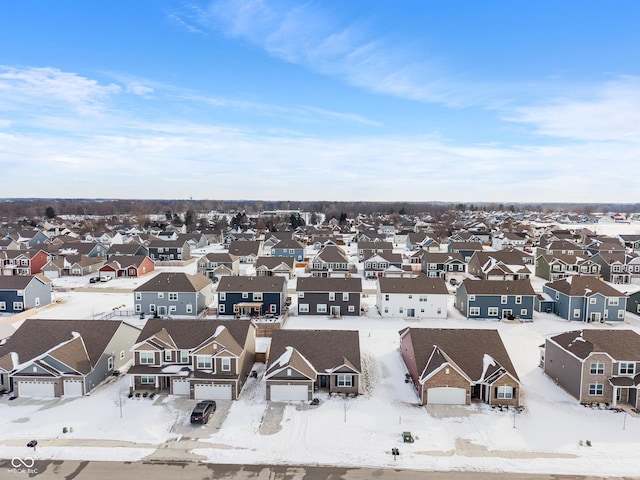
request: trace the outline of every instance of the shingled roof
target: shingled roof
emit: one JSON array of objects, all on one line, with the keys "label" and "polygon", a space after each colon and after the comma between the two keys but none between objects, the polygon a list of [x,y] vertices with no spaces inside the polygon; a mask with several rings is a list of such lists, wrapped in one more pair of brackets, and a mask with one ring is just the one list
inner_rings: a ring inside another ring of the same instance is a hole
[{"label": "shingled roof", "polygon": [[380,277],[378,280],[381,293],[388,294],[437,294],[448,295],[448,291],[444,279],[440,278],[430,278],[423,275],[413,278],[404,278]]},{"label": "shingled roof", "polygon": [[481,295],[511,295],[532,296],[536,295],[529,280],[479,280],[465,279],[462,284],[468,294]]},{"label": "shingled roof", "polygon": [[640,361],[640,335],[632,330],[616,330],[591,329],[587,330],[578,330],[566,332],[550,337],[549,339],[580,358],[584,359],[592,353],[597,352],[607,353],[616,360],[631,361]]},{"label": "shingled roof", "polygon": [[569,296],[578,297],[588,297],[598,293],[606,297],[626,297],[626,295],[612,287],[606,283],[593,276],[587,276],[576,275],[545,284],[547,287]]},{"label": "shingled roof", "polygon": [[138,287],[133,292],[199,292],[212,283],[210,279],[201,274],[190,275],[185,273],[177,272],[173,273],[169,272],[162,272]]},{"label": "shingled roof", "polygon": [[284,290],[286,279],[281,276],[256,276],[252,277],[242,276],[222,276],[218,283],[217,292],[275,292],[279,293]]}]

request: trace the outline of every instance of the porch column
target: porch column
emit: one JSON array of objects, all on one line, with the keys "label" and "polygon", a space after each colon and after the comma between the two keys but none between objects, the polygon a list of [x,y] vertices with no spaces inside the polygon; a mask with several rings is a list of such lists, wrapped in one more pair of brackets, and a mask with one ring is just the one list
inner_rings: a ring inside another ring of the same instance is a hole
[{"label": "porch column", "polygon": [[616,407],[617,403],[618,389],[620,387],[614,386],[613,385],[612,400],[612,407]]}]

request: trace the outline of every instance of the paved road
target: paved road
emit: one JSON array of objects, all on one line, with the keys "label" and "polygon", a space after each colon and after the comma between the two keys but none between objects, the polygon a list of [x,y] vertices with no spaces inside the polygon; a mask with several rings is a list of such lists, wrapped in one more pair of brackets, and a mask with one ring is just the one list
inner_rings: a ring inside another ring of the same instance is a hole
[{"label": "paved road", "polygon": [[569,475],[543,475],[500,473],[461,472],[429,472],[404,470],[302,466],[221,465],[185,462],[186,463],[140,462],[129,463],[124,462],[52,461],[35,461],[32,465],[27,461],[27,467],[15,460],[0,460],[0,479],[11,478],[22,478],[81,480],[112,480],[117,479],[138,480],[212,479],[241,480],[425,480],[602,480],[608,477],[600,477]]}]

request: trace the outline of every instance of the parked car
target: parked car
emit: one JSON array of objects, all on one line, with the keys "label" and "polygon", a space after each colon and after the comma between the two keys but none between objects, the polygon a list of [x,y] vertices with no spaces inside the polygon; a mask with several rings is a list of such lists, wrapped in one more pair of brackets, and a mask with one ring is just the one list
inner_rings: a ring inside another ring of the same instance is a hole
[{"label": "parked car", "polygon": [[190,422],[193,424],[206,424],[208,421],[210,416],[216,409],[216,402],[212,400],[207,400],[198,402],[192,411],[190,418]]},{"label": "parked car", "polygon": [[96,283],[100,281],[100,277],[99,277],[95,276],[97,277],[92,277],[89,279],[89,283]]},{"label": "parked car", "polygon": [[111,280],[111,277],[109,276],[103,276],[105,277],[101,277],[100,280],[102,282],[107,282]]},{"label": "parked car", "polygon": [[458,282],[455,278],[451,278],[449,281],[449,283],[453,286],[457,285],[458,283]]}]

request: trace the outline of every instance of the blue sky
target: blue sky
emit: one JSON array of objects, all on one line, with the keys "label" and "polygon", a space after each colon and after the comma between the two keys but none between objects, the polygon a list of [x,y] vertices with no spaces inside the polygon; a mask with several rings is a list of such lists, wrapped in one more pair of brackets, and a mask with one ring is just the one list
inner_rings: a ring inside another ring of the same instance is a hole
[{"label": "blue sky", "polygon": [[183,2],[156,0],[93,2],[41,1],[5,2],[0,8],[0,197],[194,198],[201,199],[558,202],[638,202],[640,159],[640,1],[488,1],[241,1]]}]

